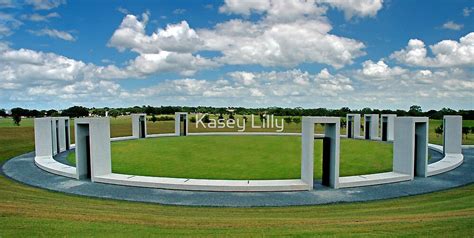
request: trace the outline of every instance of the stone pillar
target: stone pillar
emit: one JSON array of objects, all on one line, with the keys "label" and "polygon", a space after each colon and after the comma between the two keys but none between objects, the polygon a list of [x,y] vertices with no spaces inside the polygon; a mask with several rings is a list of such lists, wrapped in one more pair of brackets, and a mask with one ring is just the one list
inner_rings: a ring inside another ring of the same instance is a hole
[{"label": "stone pillar", "polygon": [[50,117],[46,117],[48,118],[35,118],[34,121],[35,144],[35,156],[38,157],[52,157],[53,155],[53,151],[52,126],[51,121],[52,121]]},{"label": "stone pillar", "polygon": [[131,114],[132,120],[132,136],[136,138],[146,138],[147,134],[146,115],[147,114],[142,113],[140,114]]},{"label": "stone pillar", "polygon": [[452,115],[448,115],[443,117],[443,148],[444,154],[462,154],[462,116]]},{"label": "stone pillar", "polygon": [[[187,112],[176,112],[175,115],[175,135],[178,136],[187,136],[188,132],[189,123],[188,114]],[[183,132],[185,133],[181,133],[181,118],[183,118],[183,124],[184,128]]]},{"label": "stone pillar", "polygon": [[[346,117],[346,134],[347,138],[355,138],[360,138],[360,128],[361,130],[360,123],[361,118],[360,114],[347,114]],[[349,137],[349,127],[351,127],[352,131],[351,136]],[[349,123],[351,123],[351,126],[349,126]]]},{"label": "stone pillar", "polygon": [[418,176],[425,177],[427,176],[428,154],[428,117],[397,117],[395,120],[395,127],[393,151],[393,171],[399,173],[410,175],[411,177]]},{"label": "stone pillar", "polygon": [[[397,116],[396,114],[382,114],[381,117],[381,121],[380,125],[381,137],[383,141],[385,137],[387,139],[384,141],[393,141],[394,139],[394,121]],[[384,130],[384,123],[386,123],[386,127]],[[386,135],[383,134],[386,133]]]},{"label": "stone pillar", "polygon": [[302,124],[302,149],[301,172],[301,180],[308,185],[308,190],[313,190],[314,158],[314,124],[316,123],[325,124],[325,137],[329,138],[330,148],[330,153],[329,158],[330,162],[329,171],[329,186],[333,188],[339,188],[339,173],[340,133],[340,117],[303,117]]},{"label": "stone pillar", "polygon": [[110,120],[107,116],[102,118],[77,118],[75,121],[76,155],[76,164],[77,178],[82,179],[90,177],[92,182],[96,181],[93,177],[109,174],[111,173],[111,158],[110,135]]}]

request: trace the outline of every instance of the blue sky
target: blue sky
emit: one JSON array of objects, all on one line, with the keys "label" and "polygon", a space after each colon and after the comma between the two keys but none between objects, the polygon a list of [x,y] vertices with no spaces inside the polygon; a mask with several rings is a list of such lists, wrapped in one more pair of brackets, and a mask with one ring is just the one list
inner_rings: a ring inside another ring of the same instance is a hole
[{"label": "blue sky", "polygon": [[443,107],[458,109],[474,109],[474,3],[470,1],[396,1],[368,0],[352,1],[332,0],[284,1],[278,0],[216,1],[130,1],[0,0],[0,108],[22,107],[35,108],[62,108],[74,105],[94,106],[171,105],[241,106],[252,107],[280,106],[285,107],[330,107],[406,109],[413,104],[421,105],[423,109],[439,109]]}]

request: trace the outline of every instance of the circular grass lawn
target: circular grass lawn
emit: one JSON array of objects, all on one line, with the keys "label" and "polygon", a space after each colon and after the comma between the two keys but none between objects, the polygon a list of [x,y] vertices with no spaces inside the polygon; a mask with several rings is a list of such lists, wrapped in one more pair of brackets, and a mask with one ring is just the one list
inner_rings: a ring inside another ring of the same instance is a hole
[{"label": "circular grass lawn", "polygon": [[[300,177],[301,150],[301,138],[297,136],[189,136],[187,137],[169,137],[124,141],[111,143],[112,153],[112,169],[114,173],[136,175],[183,178],[230,179],[294,179]],[[346,176],[392,171],[392,144],[372,141],[347,139],[341,139],[340,170],[340,176]],[[321,178],[321,160],[322,140],[315,140],[315,167],[314,174],[315,178]],[[75,153],[69,153],[67,160],[74,165]]]}]

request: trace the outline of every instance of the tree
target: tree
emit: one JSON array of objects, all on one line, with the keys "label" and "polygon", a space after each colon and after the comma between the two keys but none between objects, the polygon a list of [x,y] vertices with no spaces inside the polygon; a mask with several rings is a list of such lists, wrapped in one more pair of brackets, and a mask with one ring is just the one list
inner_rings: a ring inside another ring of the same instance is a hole
[{"label": "tree", "polygon": [[438,138],[441,134],[442,136],[443,131],[443,127],[444,126],[440,125],[439,126],[435,128],[435,132],[437,135]]},{"label": "tree", "polygon": [[294,117],[293,120],[294,123],[299,124],[301,122],[301,118],[299,117]]},{"label": "tree", "polygon": [[151,120],[154,124],[157,120],[157,116],[156,118],[155,114],[152,114]]},{"label": "tree", "polygon": [[470,129],[469,127],[462,127],[462,133],[465,137],[466,140],[467,138],[468,133],[469,135]]},{"label": "tree", "polygon": [[108,115],[115,118],[120,115],[120,112],[118,110],[114,109],[113,109],[109,111]]},{"label": "tree", "polygon": [[345,128],[346,126],[346,120],[343,118],[341,118],[340,122],[340,126],[341,128]]},{"label": "tree", "polygon": [[77,117],[85,117],[89,116],[89,111],[87,108],[80,106],[73,106],[63,111],[62,114],[63,116],[67,116],[72,118]]},{"label": "tree", "polygon": [[202,119],[201,121],[204,123],[209,123],[210,121],[209,115],[207,113]]},{"label": "tree", "polygon": [[292,122],[292,118],[290,117],[285,117],[284,119],[285,123],[290,124]]},{"label": "tree", "polygon": [[415,105],[411,105],[413,106],[410,106],[409,112],[408,110],[409,115],[414,116],[418,116],[422,114],[422,110],[421,106]]},{"label": "tree", "polygon": [[0,117],[6,117],[7,115],[6,110],[4,109],[0,109]]},{"label": "tree", "polygon": [[20,126],[21,118],[22,120],[21,115],[17,114],[12,114],[12,118],[14,123],[16,126]]}]

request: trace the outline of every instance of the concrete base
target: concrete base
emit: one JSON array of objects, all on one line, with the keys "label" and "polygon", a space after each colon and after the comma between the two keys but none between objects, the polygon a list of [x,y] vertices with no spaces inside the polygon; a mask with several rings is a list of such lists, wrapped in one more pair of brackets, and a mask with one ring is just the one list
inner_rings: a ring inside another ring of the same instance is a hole
[{"label": "concrete base", "polygon": [[382,184],[393,183],[412,180],[410,175],[393,172],[387,172],[385,173],[369,174],[365,175],[349,176],[339,178],[339,184],[340,188],[357,187],[364,186],[377,185]]},{"label": "concrete base", "polygon": [[307,190],[307,184],[298,179],[286,180],[218,180],[196,179],[174,178],[159,177],[139,176],[112,173],[107,175],[97,176],[95,178],[95,182],[99,182],[112,184],[143,187],[179,190],[202,191],[240,192],[254,192],[299,191]]},{"label": "concrete base", "polygon": [[36,156],[34,159],[36,165],[40,168],[50,173],[66,177],[72,178],[76,178],[76,167],[69,166],[61,163],[48,156]]}]

